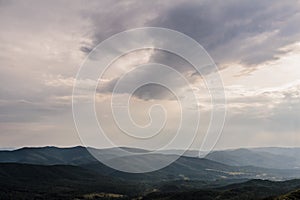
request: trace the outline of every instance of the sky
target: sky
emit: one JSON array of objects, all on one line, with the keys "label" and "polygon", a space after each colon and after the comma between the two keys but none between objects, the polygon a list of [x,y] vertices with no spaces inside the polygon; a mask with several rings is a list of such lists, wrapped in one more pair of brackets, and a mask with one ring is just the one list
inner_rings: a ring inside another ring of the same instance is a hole
[{"label": "sky", "polygon": [[[45,146],[45,145],[68,146],[83,145],[75,127],[72,112],[72,91],[77,72],[91,50],[104,40],[115,34],[130,29],[144,27],[161,27],[175,30],[183,33],[200,43],[216,63],[223,81],[227,104],[227,114],[222,134],[214,148],[219,149],[246,147],[279,146],[289,147],[300,146],[300,25],[300,2],[296,0],[279,1],[253,0],[238,1],[206,0],[189,1],[177,0],[155,1],[135,0],[116,1],[112,0],[90,1],[13,1],[0,0],[0,147]],[[132,66],[152,62],[168,65],[185,76],[195,90],[199,101],[198,108],[201,112],[200,132],[192,147],[198,148],[202,138],[201,132],[207,129],[210,116],[209,94],[201,76],[194,76],[193,68],[185,61],[171,54],[157,50],[149,49],[130,53],[114,62],[106,73],[104,81],[97,87],[96,102],[97,117],[104,124],[105,129],[118,145],[133,145],[117,134],[118,130],[109,115],[109,104],[112,91],[117,79],[120,78],[119,69],[128,69]],[[148,109],[154,104],[162,104],[169,113],[164,135],[173,134],[177,127],[179,108],[167,89],[156,86],[141,88],[135,92],[131,101],[133,118],[140,126],[149,123]],[[169,82],[174,88],[181,89],[175,80],[162,73],[156,73],[149,70],[126,81],[124,87],[144,77],[160,77]],[[208,69],[207,76],[214,72]],[[174,147],[181,148],[180,144]],[[121,99],[123,94],[119,94]]]}]

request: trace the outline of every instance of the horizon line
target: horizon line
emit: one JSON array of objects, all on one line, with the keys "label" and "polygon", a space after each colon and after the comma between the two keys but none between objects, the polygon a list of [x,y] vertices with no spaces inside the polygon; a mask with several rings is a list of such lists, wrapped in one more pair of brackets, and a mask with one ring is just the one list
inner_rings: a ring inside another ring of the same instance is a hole
[{"label": "horizon line", "polygon": [[[126,146],[110,147],[104,147],[102,148],[90,146],[77,145],[71,146],[63,146],[57,145],[59,146],[51,145],[45,145],[41,146],[30,146],[10,147],[0,147],[0,151],[13,151],[28,148],[52,148],[67,149],[79,147],[86,148],[91,148],[101,150],[119,148],[125,148],[138,149],[150,151],[156,151],[154,150],[141,148],[135,147]],[[289,149],[293,149],[300,148],[300,146],[254,146],[246,147],[240,146],[242,147],[234,147],[215,149],[214,149],[209,152],[218,151],[226,151],[242,149],[250,149],[269,148],[276,148]],[[196,149],[188,149],[188,150],[177,148],[178,149],[173,148],[175,149],[171,149],[157,150],[160,151],[195,151],[208,152],[208,151]]]}]

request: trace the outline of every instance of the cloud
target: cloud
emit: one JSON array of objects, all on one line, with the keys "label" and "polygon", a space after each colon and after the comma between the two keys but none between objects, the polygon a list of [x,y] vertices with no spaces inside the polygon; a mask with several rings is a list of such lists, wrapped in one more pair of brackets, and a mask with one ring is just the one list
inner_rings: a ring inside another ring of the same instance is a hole
[{"label": "cloud", "polygon": [[[224,2],[220,0],[214,1],[202,0],[204,1],[191,1],[187,2],[178,0],[176,1],[167,1],[164,3],[147,3],[138,1],[114,2],[113,6],[108,6],[107,10],[99,12],[102,6],[111,4],[105,1],[100,5],[95,5],[94,9],[84,12],[83,16],[89,20],[93,26],[88,32],[92,42],[84,45],[79,49],[85,53],[89,53],[91,49],[105,39],[116,33],[133,28],[147,26],[155,26],[173,29],[184,33],[196,40],[203,46],[218,64],[220,69],[230,67],[234,64],[239,64],[245,68],[242,75],[244,75],[256,70],[259,65],[279,59],[283,55],[290,51],[285,47],[300,40],[300,29],[295,26],[296,22],[300,20],[299,12],[300,4],[293,0],[283,2],[279,0],[273,1],[271,5],[268,0],[245,1],[241,2],[234,0]],[[189,63],[184,60],[166,52],[158,51],[154,51],[147,62],[155,62],[167,65],[182,73],[191,83],[199,82],[200,76]],[[110,83],[106,83],[100,91],[111,92],[115,83],[118,79],[114,78]],[[153,99],[159,96],[164,97],[159,90],[157,95],[151,92]],[[207,67],[206,74],[214,72],[212,68]],[[164,74],[156,74],[162,78]],[[145,73],[145,77],[150,75]],[[152,92],[156,91],[151,89]]]},{"label": "cloud", "polygon": [[228,99],[228,105],[226,121],[221,138],[216,147],[222,149],[227,148],[234,148],[242,146],[244,147],[265,146],[299,146],[300,140],[299,136],[300,126],[300,102],[299,97],[300,85],[297,85],[281,91],[274,91],[267,94],[259,94],[252,96],[246,96],[232,99]]},{"label": "cloud", "polygon": [[[192,1],[192,2],[177,5],[159,17],[158,21],[153,20],[153,25],[158,24],[161,26],[174,29],[182,32],[192,37],[202,44],[213,56],[221,64],[228,62],[240,62],[247,66],[256,65],[271,60],[276,59],[277,54],[286,53],[280,51],[280,48],[299,40],[299,28],[295,28],[295,21],[299,21],[299,14],[300,5],[295,1],[273,1],[271,6],[269,1],[245,1],[241,2],[232,0],[230,1],[204,1],[200,3]],[[293,29],[286,28],[294,24]]]},{"label": "cloud", "polygon": [[131,1],[128,3],[116,3],[106,12],[92,12],[86,14],[91,20],[95,27],[92,31],[93,42],[92,47],[114,34],[132,28],[146,26],[155,26],[173,29],[184,33],[193,38],[203,45],[218,63],[224,67],[233,63],[241,63],[246,67],[253,67],[259,64],[277,59],[279,55],[287,53],[281,49],[281,48],[293,43],[300,39],[299,26],[296,25],[300,18],[299,12],[300,6],[298,2],[294,0],[283,1],[277,0],[273,1],[271,5],[268,0],[257,0],[253,1],[249,0],[241,2],[236,0],[224,1],[219,0],[213,1],[204,0],[202,1],[168,1],[163,4],[159,3],[150,4],[138,1]]},{"label": "cloud", "polygon": [[[109,66],[108,70],[112,71],[107,73],[103,76],[108,79],[102,78],[97,89],[97,93],[112,93],[116,85],[124,75],[129,76],[126,80],[122,80],[121,87],[122,89],[116,92],[123,93],[129,93],[130,89],[143,82],[143,80],[156,81],[164,80],[167,84],[166,86],[172,89],[172,92],[165,87],[159,86],[155,84],[147,84],[141,87],[132,94],[136,97],[144,100],[157,99],[167,99],[171,100],[174,99],[173,91],[176,95],[176,93],[188,87],[193,84],[197,83],[201,78],[200,74],[196,71],[192,65],[185,60],[171,53],[164,51],[151,49],[151,50],[136,51],[123,56]],[[146,64],[149,63],[155,63],[167,66],[171,70],[177,71],[180,74],[186,79],[187,85],[178,84],[178,77],[174,76],[175,73],[170,74],[170,72],[165,70],[156,70],[137,68],[140,65]]]},{"label": "cloud", "polygon": [[[281,67],[272,72],[272,62],[283,57],[293,50],[293,44],[300,40],[300,28],[298,24],[300,20],[300,6],[298,1],[294,0],[281,1],[253,0],[240,1],[234,0],[223,1],[219,0],[214,1],[204,0],[197,1],[171,0],[156,2],[134,0],[122,1],[108,0],[87,2],[76,0],[71,3],[60,1],[43,2],[34,0],[25,2],[16,1],[0,1],[0,25],[1,29],[0,40],[0,125],[6,133],[1,133],[1,145],[10,142],[10,146],[26,144],[32,144],[34,137],[36,143],[45,144],[49,141],[59,144],[68,143],[68,136],[75,134],[71,106],[72,85],[78,70],[86,55],[100,42],[115,34],[128,29],[146,26],[155,26],[173,29],[184,33],[198,41],[208,52],[218,64],[221,69],[228,69],[238,65],[246,71],[241,76],[232,78],[242,79],[250,71],[260,70],[262,66],[269,68],[270,76],[257,77],[258,86],[268,80],[284,77],[288,80],[295,71],[285,70],[284,61]],[[260,133],[272,135],[289,134],[299,131],[299,87],[272,88],[275,90],[261,90],[257,88],[250,89],[241,83],[240,87],[227,88],[229,114],[224,133],[229,139],[224,146],[235,145],[235,135],[239,139],[237,143],[250,141],[254,143],[258,141]],[[209,107],[210,99],[202,91],[205,87],[200,76],[187,61],[166,52],[149,50],[119,59],[101,80],[97,91],[106,97],[111,93],[116,82],[126,70],[143,63],[154,62],[167,65],[181,73],[198,92],[202,110]],[[125,81],[121,92],[126,92],[135,83],[145,79],[161,79],[167,82],[179,93],[186,88],[166,73],[155,73],[151,71],[141,71]],[[170,104],[173,97],[165,88],[154,85],[148,85],[141,88],[134,93],[135,98],[148,101],[139,101],[152,103],[148,100],[164,100]],[[209,75],[212,71],[208,65],[204,75]],[[26,132],[29,137],[18,137],[22,132]],[[234,80],[229,80],[228,85],[235,85]],[[61,131],[67,136],[61,141]],[[269,142],[265,141],[260,145],[265,145]],[[288,137],[284,142],[288,143]],[[92,84],[87,81],[86,85]],[[294,60],[299,60],[297,56]]]}]

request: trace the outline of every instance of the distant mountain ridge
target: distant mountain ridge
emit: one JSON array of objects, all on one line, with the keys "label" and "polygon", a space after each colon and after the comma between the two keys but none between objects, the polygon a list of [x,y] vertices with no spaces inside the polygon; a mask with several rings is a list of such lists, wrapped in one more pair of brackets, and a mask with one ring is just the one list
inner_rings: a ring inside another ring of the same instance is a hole
[{"label": "distant mountain ridge", "polygon": [[[87,149],[84,147],[78,146],[68,148],[46,147],[24,148],[11,151],[0,151],[0,163],[21,163],[45,165],[73,165],[82,167],[96,172],[105,175],[109,174],[110,176],[133,180],[139,179],[147,181],[170,180],[192,180],[190,179],[203,180],[232,179],[250,179],[257,178],[275,180],[283,180],[300,177],[300,170],[296,169],[287,169],[282,168],[276,169],[274,163],[278,162],[278,157],[274,157],[272,153],[266,152],[261,153],[257,151],[243,149],[228,151],[213,152],[205,158],[199,158],[191,156],[183,156],[170,165],[158,171],[142,174],[128,174],[114,170],[99,162],[90,154],[88,150],[100,155],[105,159],[121,164],[127,164],[129,165],[133,163],[137,166],[139,162],[151,162],[155,156],[157,160],[161,159],[164,160],[171,156],[174,156],[172,152],[157,154],[150,154],[146,156],[133,156],[125,151],[121,154],[115,149],[97,149],[91,148]],[[144,153],[148,151],[140,149],[124,148],[124,150]],[[264,165],[260,166],[255,166],[266,162],[271,162],[272,166],[265,167]],[[294,163],[291,160],[284,157],[285,164],[291,163],[290,166]],[[187,152],[192,156],[196,152]],[[280,161],[277,166],[284,165]]]},{"label": "distant mountain ridge", "polygon": [[[20,163],[43,164],[72,164],[77,165],[98,161],[88,152],[91,151],[95,154],[101,155],[102,159],[114,159],[120,157],[131,155],[130,153],[126,153],[126,151],[142,153],[147,153],[147,150],[122,147],[125,151],[122,151],[122,154],[114,148],[100,149],[90,148],[86,149],[85,147],[79,146],[65,148],[61,148],[50,146],[45,147],[26,147],[15,150],[0,150],[0,162],[13,162]],[[204,158],[231,166],[252,166],[265,168],[286,169],[300,169],[300,148],[286,148],[269,147],[265,148],[237,149],[230,150],[214,151],[209,154]],[[186,157],[199,157],[199,151],[194,150],[186,151],[183,155],[183,150],[167,150],[158,152],[163,155],[182,155]]]},{"label": "distant mountain ridge", "polygon": [[210,153],[205,157],[208,159],[223,163],[228,165],[237,166],[252,166],[268,168],[285,169],[300,169],[300,148],[278,148],[272,147],[270,148],[264,148],[242,149],[227,150],[221,151],[215,151]]},{"label": "distant mountain ridge", "polygon": [[[115,149],[97,149],[78,146],[68,148],[46,147],[25,148],[9,151],[0,151],[0,199],[104,199],[110,199],[115,196],[119,199],[166,199],[188,199],[226,199],[230,200],[237,199],[255,199],[267,200],[295,198],[299,196],[300,180],[290,180],[296,178],[300,178],[300,170],[293,167],[297,162],[296,158],[290,159],[292,149],[241,149],[211,152],[205,159],[197,157],[198,151],[189,151],[170,165],[162,169],[148,173],[133,174],[117,171],[101,163],[92,156],[89,151],[101,155],[103,159],[122,165],[130,164],[139,165],[139,162],[147,162],[164,160],[182,153],[178,150],[171,150],[154,154],[142,149],[135,149],[122,147],[125,151],[120,152]],[[139,156],[134,156],[126,151],[137,152]],[[289,180],[282,182],[274,182],[268,180]],[[252,179],[268,179],[266,180],[250,180]],[[254,165],[261,165],[265,167],[258,167]],[[265,165],[272,166],[266,169]],[[275,170],[274,166],[280,168]],[[286,170],[285,167],[292,167]]]},{"label": "distant mountain ridge", "polygon": [[0,151],[0,162],[24,163],[33,164],[43,164],[47,165],[62,164],[81,164],[96,161],[96,159],[90,154],[86,148],[79,146],[75,147],[68,148],[48,147],[27,147],[15,150],[9,151]]}]

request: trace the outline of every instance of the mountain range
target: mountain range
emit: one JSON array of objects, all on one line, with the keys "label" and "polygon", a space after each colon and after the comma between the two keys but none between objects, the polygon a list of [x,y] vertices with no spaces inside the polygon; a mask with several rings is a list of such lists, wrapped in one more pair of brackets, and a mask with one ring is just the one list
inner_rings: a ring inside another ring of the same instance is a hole
[{"label": "mountain range", "polygon": [[145,199],[183,199],[192,199],[196,196],[201,196],[205,199],[216,199],[221,195],[223,199],[229,199],[247,196],[251,199],[278,198],[283,195],[296,195],[300,186],[300,180],[290,180],[300,178],[299,159],[299,149],[273,148],[240,149],[210,152],[205,158],[198,158],[198,151],[189,151],[169,166],[154,172],[135,174],[122,172],[112,169],[98,161],[90,154],[88,150],[101,154],[103,158],[124,164],[135,162],[136,166],[141,162],[151,162],[155,156],[156,160],[163,160],[181,153],[178,149],[152,154],[145,150],[128,148],[124,150],[139,152],[142,156],[133,156],[125,151],[121,156],[116,149],[97,149],[78,146],[69,148],[45,147],[31,148],[27,147],[15,150],[6,150],[0,151],[0,172],[1,184],[0,199],[32,199],[37,197],[47,199],[86,199],[109,199],[113,198],[126,199],[140,198]]}]

